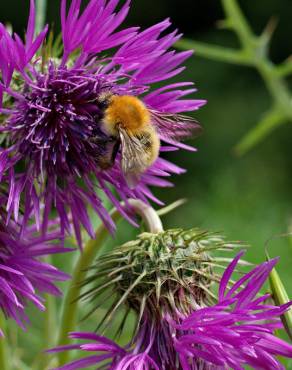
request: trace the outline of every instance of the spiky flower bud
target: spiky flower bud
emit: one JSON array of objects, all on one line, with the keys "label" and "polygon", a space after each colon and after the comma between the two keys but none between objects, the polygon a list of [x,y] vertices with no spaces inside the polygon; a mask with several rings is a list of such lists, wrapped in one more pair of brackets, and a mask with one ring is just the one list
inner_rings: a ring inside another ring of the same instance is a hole
[{"label": "spiky flower bud", "polygon": [[112,291],[112,295],[116,296],[116,301],[112,309],[108,311],[106,322],[109,322],[117,310],[124,307],[124,303],[136,312],[141,318],[146,312],[159,321],[165,312],[174,313],[178,310],[182,313],[187,313],[193,309],[214,303],[215,296],[211,289],[214,284],[220,280],[220,276],[214,271],[213,264],[222,262],[220,258],[211,257],[208,252],[212,250],[224,250],[233,249],[232,245],[224,242],[223,238],[216,234],[213,234],[196,229],[187,230],[179,229],[172,229],[155,234],[149,233],[143,233],[135,240],[127,243],[100,257],[92,269],[92,273],[85,283],[90,283],[98,276],[98,284],[84,295],[103,302],[105,298],[100,294],[106,284],[108,294],[110,284]]},{"label": "spiky flower bud", "polygon": [[220,281],[220,276],[217,271],[218,266],[224,268],[229,259],[211,256],[209,252],[215,250],[228,251],[237,246],[226,242],[220,235],[196,229],[185,230],[181,229],[172,229],[155,233],[146,232],[139,235],[136,240],[129,242],[98,258],[84,284],[89,287],[81,297],[92,300],[95,304],[91,312],[95,310],[108,300],[111,304],[98,329],[106,330],[109,324],[117,317],[121,317],[118,313],[123,312],[122,318],[118,326],[118,333],[122,333],[129,312],[134,311],[137,318],[135,331],[133,336],[140,344],[142,352],[152,343],[151,347],[156,353],[154,357],[159,358],[163,368],[176,369],[177,356],[174,347],[170,345],[172,340],[173,328],[169,324],[169,320],[177,320],[190,314],[193,310],[212,305],[216,303],[216,286]]}]

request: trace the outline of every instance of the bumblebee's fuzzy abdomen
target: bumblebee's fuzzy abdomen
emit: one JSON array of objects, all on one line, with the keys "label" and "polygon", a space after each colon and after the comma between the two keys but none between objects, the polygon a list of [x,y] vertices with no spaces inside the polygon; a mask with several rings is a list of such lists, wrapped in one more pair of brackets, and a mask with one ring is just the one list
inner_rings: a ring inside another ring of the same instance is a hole
[{"label": "bumblebee's fuzzy abdomen", "polygon": [[142,146],[145,157],[145,164],[147,164],[147,167],[151,166],[155,161],[157,158],[159,154],[160,146],[160,141],[158,136],[155,130],[152,126],[148,125],[147,128],[142,131],[141,131],[134,136],[138,139]]},{"label": "bumblebee's fuzzy abdomen", "polygon": [[143,102],[137,98],[133,96],[128,96],[112,96],[109,105],[106,110],[103,121],[105,125],[106,130],[111,134],[117,134],[118,129],[117,125],[129,131],[134,135],[136,131],[138,132],[145,126],[151,124],[150,114]]}]

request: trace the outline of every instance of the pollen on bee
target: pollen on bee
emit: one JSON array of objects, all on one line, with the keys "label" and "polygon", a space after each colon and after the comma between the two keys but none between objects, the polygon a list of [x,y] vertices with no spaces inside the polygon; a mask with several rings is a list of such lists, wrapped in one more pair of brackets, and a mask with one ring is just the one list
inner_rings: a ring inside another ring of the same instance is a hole
[{"label": "pollen on bee", "polygon": [[108,107],[105,112],[104,122],[107,126],[107,130],[115,130],[117,125],[119,125],[125,129],[131,131],[134,135],[134,133],[150,123],[150,114],[143,102],[137,98],[133,96],[115,96],[115,95],[111,97],[110,103]]}]

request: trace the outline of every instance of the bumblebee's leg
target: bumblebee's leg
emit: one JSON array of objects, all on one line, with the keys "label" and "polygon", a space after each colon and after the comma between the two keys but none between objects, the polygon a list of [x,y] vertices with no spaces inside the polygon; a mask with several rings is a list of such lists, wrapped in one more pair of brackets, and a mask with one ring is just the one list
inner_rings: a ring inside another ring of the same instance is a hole
[{"label": "bumblebee's leg", "polygon": [[113,146],[111,161],[112,161],[112,165],[114,165],[116,157],[120,148],[121,143],[119,139],[117,140],[115,140],[115,142]]}]

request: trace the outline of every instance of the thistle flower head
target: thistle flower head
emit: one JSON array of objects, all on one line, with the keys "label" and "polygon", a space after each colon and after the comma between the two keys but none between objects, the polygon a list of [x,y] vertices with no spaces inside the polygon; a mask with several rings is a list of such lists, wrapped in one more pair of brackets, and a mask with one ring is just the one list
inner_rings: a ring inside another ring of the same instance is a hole
[{"label": "thistle flower head", "polygon": [[[85,283],[93,285],[84,296],[105,301],[103,293],[105,287],[114,286],[111,296],[115,293],[118,297],[105,317],[105,323],[112,319],[118,308],[124,307],[126,315],[129,307],[137,312],[137,327],[131,341],[123,348],[105,337],[88,333],[71,333],[71,337],[85,342],[54,349],[53,352],[76,349],[87,352],[97,352],[97,354],[58,368],[62,370],[82,368],[89,365],[104,363],[104,369],[121,370],[141,369],[176,370],[221,370],[228,369],[243,370],[246,364],[255,369],[284,369],[276,357],[280,355],[292,358],[292,346],[280,339],[274,336],[274,330],[282,327],[280,316],[290,308],[291,302],[278,307],[268,302],[269,294],[261,296],[259,292],[277,261],[277,259],[261,264],[235,281],[230,280],[240,261],[243,251],[230,263],[220,278],[213,270],[213,266],[226,262],[226,258],[217,259],[209,255],[208,251],[219,249],[231,249],[232,245],[225,243],[219,237],[193,230],[187,232],[180,230],[171,230],[160,234],[141,234],[138,240],[127,244],[102,257],[91,276]],[[123,330],[124,318],[120,330]]]},{"label": "thistle flower head", "polygon": [[144,233],[138,236],[136,240],[127,243],[100,257],[91,269],[91,273],[84,284],[90,284],[98,277],[98,284],[84,293],[84,297],[96,301],[100,294],[100,301],[104,300],[99,291],[103,283],[107,283],[109,275],[112,282],[110,286],[112,290],[111,296],[116,295],[115,309],[108,313],[107,321],[110,321],[114,313],[121,307],[118,303],[122,295],[123,301],[141,317],[145,314],[158,321],[168,312],[176,315],[178,311],[186,314],[190,312],[191,308],[195,309],[200,306],[214,303],[215,296],[212,292],[212,286],[219,281],[220,277],[211,266],[219,259],[213,258],[209,255],[208,250],[217,249],[228,250],[233,248],[234,246],[225,242],[219,235],[206,232],[196,229],[187,230],[179,229],[172,229],[156,233]]},{"label": "thistle flower head", "polygon": [[[195,110],[205,103],[201,100],[180,99],[196,90],[189,88],[191,83],[167,83],[164,87],[152,88],[152,84],[166,80],[180,73],[184,68],[180,66],[192,53],[168,50],[181,36],[176,32],[161,36],[170,25],[168,19],[144,31],[134,27],[118,31],[129,10],[129,1],[119,8],[117,0],[91,0],[81,13],[81,0],[72,0],[67,13],[66,0],[61,1],[62,45],[52,45],[50,39],[46,42],[47,26],[39,35],[35,35],[35,3],[31,0],[31,9],[24,43],[18,35],[11,36],[0,24],[0,55],[1,131],[5,133],[7,145],[0,153],[0,176],[10,183],[10,199],[6,209],[18,219],[19,198],[25,198],[25,213],[33,209],[37,224],[46,230],[51,209],[55,207],[60,217],[60,222],[63,233],[70,232],[69,218],[72,218],[77,241],[81,244],[80,226],[83,225],[90,235],[94,235],[86,207],[90,204],[109,229],[113,231],[115,226],[101,201],[101,193],[105,194],[126,218],[130,217],[119,204],[119,200],[132,198],[157,200],[149,190],[149,186],[170,186],[169,182],[162,178],[172,173],[183,173],[182,169],[160,158],[142,173],[135,187],[129,186],[122,168],[123,155],[121,143],[115,138],[110,137],[102,128],[105,110],[103,97],[107,95],[130,95],[142,100],[146,108],[153,113],[152,117],[161,141],[167,144],[161,146],[161,152],[187,147],[178,141],[190,136],[193,127],[197,125],[177,114]],[[108,56],[103,55],[108,50],[112,50]]]},{"label": "thistle flower head", "polygon": [[[199,308],[212,305],[217,301],[213,288],[220,280],[220,276],[213,268],[214,264],[223,265],[219,259],[210,256],[208,250],[231,250],[237,246],[226,242],[221,236],[196,229],[187,230],[179,229],[172,229],[156,233],[144,233],[138,236],[137,240],[129,242],[100,257],[92,268],[88,278],[84,283],[88,288],[83,297],[94,301],[93,311],[109,296],[111,300],[115,297],[99,328],[106,328],[119,311],[123,312],[123,317],[119,325],[118,334],[122,333],[129,311],[133,309],[137,316],[136,326],[133,343],[137,343],[136,350],[138,354],[149,348],[148,355],[158,364],[166,369],[175,369],[177,358],[172,342],[173,330],[169,323],[169,319],[177,321]],[[103,287],[107,287],[105,293]]]},{"label": "thistle flower head", "polygon": [[68,280],[70,276],[60,271],[52,265],[41,260],[41,258],[52,254],[68,252],[70,249],[62,247],[56,243],[60,237],[59,233],[53,232],[48,232],[46,236],[41,237],[37,235],[35,227],[32,227],[22,230],[20,225],[11,220],[7,222],[7,217],[3,209],[3,198],[2,200],[0,223],[0,308],[6,317],[15,320],[20,327],[25,328],[25,323],[29,321],[25,313],[26,308],[29,302],[33,303],[39,310],[45,310],[44,301],[41,294],[47,293],[57,296],[61,295],[61,291],[55,286],[55,282]]}]

